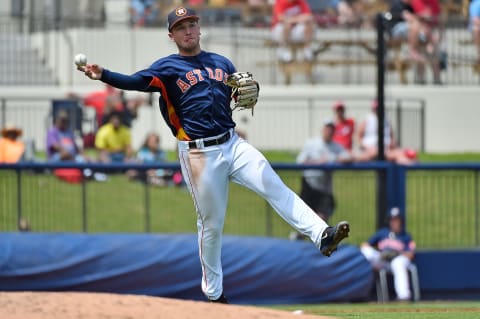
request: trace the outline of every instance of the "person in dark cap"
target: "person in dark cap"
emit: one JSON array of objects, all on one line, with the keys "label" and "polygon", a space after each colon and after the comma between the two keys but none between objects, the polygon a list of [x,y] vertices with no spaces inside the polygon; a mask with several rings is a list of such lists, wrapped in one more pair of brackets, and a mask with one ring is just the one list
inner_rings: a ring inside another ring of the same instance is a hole
[{"label": "person in dark cap", "polygon": [[407,301],[411,300],[411,294],[408,273],[408,268],[415,256],[416,244],[411,235],[405,230],[404,223],[404,216],[398,207],[393,207],[389,212],[388,226],[380,229],[375,233],[365,242],[361,244],[361,251],[374,269],[380,269],[386,267],[390,269],[394,278],[394,285],[398,301]]}]

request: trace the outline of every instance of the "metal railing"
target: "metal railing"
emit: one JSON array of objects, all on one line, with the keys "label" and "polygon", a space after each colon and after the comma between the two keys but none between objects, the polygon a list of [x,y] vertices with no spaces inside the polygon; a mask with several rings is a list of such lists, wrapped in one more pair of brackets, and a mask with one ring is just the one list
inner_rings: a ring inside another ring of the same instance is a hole
[{"label": "metal railing", "polygon": [[[325,94],[317,97],[263,97],[255,111],[255,122],[243,117],[241,113],[234,112],[235,119],[241,129],[258,132],[248,138],[255,145],[263,149],[292,149],[296,150],[301,147],[300,143],[310,136],[318,134],[319,124],[324,119],[334,117],[332,106],[339,97]],[[53,102],[59,100],[60,96],[55,98],[35,96],[25,97],[0,97],[0,128],[4,127],[6,123],[13,123],[24,130],[22,138],[26,141],[33,141],[37,151],[44,151],[47,131],[52,123]],[[387,118],[391,121],[397,142],[400,146],[413,148],[421,152],[425,151],[425,100],[417,98],[387,98],[385,103]],[[372,97],[359,95],[342,98],[347,108],[347,116],[353,118],[358,124],[371,109]],[[144,131],[157,131],[161,125],[151,119],[157,117],[161,121],[159,114],[154,114],[157,104],[152,108],[143,108],[144,112],[135,120],[141,123],[139,130]],[[93,131],[91,108],[83,107],[83,118],[84,134]],[[131,134],[139,140],[144,138],[134,127]],[[161,136],[171,136],[166,126],[165,131],[159,132]],[[274,136],[283,136],[280,141]],[[285,130],[292,133],[284,134]],[[158,103],[155,98],[153,103]]]},{"label": "metal railing", "polygon": [[[131,169],[142,171],[150,169],[179,170],[178,164],[151,165],[49,164],[26,164],[0,165],[0,231],[14,231],[27,225],[31,231],[50,232],[157,232],[173,233],[196,231],[194,209],[190,196],[184,187],[167,183],[163,187],[130,180],[123,172]],[[334,191],[338,205],[330,223],[348,219],[353,228],[348,242],[358,244],[367,239],[376,230],[377,172],[386,172],[390,181],[387,193],[388,201],[405,208],[407,229],[413,236],[419,248],[432,249],[471,248],[480,246],[480,223],[479,182],[480,164],[419,164],[411,166],[398,166],[390,163],[373,162],[364,164],[303,166],[276,163],[272,165],[291,189],[299,194],[301,171],[306,168],[328,169],[334,172]],[[229,202],[225,224],[225,233],[254,236],[287,237],[292,230],[272,209],[262,198],[240,186],[231,184]],[[70,183],[58,177],[54,172],[61,167],[80,170],[89,169],[106,172],[109,178],[104,182],[83,179],[77,183]]]}]

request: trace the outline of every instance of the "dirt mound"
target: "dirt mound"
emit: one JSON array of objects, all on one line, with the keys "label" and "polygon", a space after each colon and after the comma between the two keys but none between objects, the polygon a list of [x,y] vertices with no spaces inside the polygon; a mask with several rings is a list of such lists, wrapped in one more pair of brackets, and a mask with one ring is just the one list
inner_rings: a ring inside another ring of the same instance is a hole
[{"label": "dirt mound", "polygon": [[294,314],[289,312],[249,306],[244,306],[213,304],[207,302],[189,301],[155,297],[134,295],[124,295],[101,293],[75,293],[53,292],[0,292],[0,319],[50,319],[54,318],[71,319],[180,319],[285,319],[325,319],[329,318],[302,314]]}]

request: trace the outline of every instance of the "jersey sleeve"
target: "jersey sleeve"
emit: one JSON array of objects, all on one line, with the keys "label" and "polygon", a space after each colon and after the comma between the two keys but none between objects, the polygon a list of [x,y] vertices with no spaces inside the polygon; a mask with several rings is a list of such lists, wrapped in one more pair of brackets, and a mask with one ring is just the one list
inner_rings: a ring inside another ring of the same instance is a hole
[{"label": "jersey sleeve", "polygon": [[378,231],[372,235],[367,241],[371,246],[376,246],[381,239],[381,233]]},{"label": "jersey sleeve", "polygon": [[131,75],[127,75],[119,73],[104,69],[102,73],[101,81],[122,90],[133,90],[142,91],[146,92],[148,88],[148,84],[151,82],[151,78],[142,74],[140,71]]}]

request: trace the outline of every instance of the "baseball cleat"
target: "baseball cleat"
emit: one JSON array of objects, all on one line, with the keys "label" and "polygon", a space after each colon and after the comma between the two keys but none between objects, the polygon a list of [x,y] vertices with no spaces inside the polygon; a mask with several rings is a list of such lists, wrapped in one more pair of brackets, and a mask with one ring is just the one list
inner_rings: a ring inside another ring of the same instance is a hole
[{"label": "baseball cleat", "polygon": [[346,221],[341,221],[334,227],[327,227],[322,235],[321,244],[320,250],[322,254],[328,257],[336,250],[338,245],[344,238],[348,237],[349,231],[349,223]]},{"label": "baseball cleat", "polygon": [[223,294],[217,299],[210,299],[210,302],[213,303],[219,303],[228,304],[228,300],[226,298],[224,294]]}]

